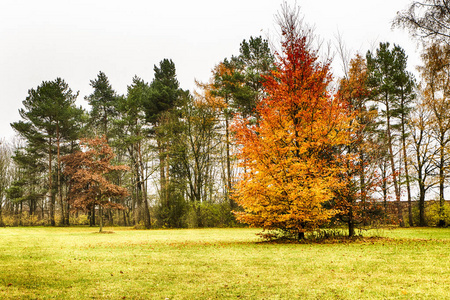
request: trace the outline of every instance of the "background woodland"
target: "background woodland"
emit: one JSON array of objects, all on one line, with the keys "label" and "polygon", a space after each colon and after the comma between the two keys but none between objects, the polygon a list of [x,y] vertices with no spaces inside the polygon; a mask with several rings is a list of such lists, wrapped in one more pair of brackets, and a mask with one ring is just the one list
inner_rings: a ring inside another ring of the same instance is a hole
[{"label": "background woodland", "polygon": [[450,223],[450,204],[445,201],[450,171],[450,58],[448,17],[450,13],[446,1],[425,1],[425,5],[414,1],[409,10],[398,13],[393,25],[408,29],[421,45],[422,64],[417,67],[418,77],[407,71],[407,55],[400,45],[384,42],[366,53],[348,54],[341,40],[333,51],[333,59],[343,61],[343,77],[333,77],[328,49],[318,47],[313,31],[304,23],[298,10],[284,5],[276,18],[280,29],[279,41],[268,41],[261,37],[250,37],[241,43],[239,52],[214,65],[209,82],[198,82],[196,91],[182,90],[177,79],[175,62],[166,58],[154,66],[154,78],[149,82],[136,76],[132,78],[125,95],[119,95],[110,84],[107,75],[100,71],[90,82],[92,93],[85,98],[88,110],[74,105],[78,95],[62,78],[44,82],[29,90],[20,113],[21,119],[11,124],[18,136],[13,140],[0,143],[0,226],[35,225],[120,225],[147,228],[221,227],[236,226],[241,222],[271,230],[278,229],[301,236],[304,232],[330,226],[348,226],[350,236],[355,234],[355,228],[393,223],[405,226],[445,226]]}]

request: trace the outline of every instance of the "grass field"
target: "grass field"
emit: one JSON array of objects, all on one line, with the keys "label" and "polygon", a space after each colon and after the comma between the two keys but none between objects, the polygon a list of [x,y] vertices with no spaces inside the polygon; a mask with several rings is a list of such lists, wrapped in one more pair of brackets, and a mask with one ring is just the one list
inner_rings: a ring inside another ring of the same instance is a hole
[{"label": "grass field", "polygon": [[259,230],[243,229],[152,230],[148,231],[123,228],[105,228],[114,234],[98,234],[95,228],[0,228],[0,299],[271,299],[450,299],[450,229],[439,229],[435,228],[382,230],[376,232],[381,238],[370,238],[349,243],[289,244],[261,243],[256,234]]}]

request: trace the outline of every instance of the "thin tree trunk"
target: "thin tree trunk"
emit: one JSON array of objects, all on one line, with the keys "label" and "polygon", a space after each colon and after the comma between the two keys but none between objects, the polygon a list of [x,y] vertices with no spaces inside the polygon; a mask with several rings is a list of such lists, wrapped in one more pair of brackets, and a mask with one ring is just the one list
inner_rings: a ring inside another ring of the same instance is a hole
[{"label": "thin tree trunk", "polygon": [[360,146],[359,156],[359,160],[360,166],[359,173],[360,195],[362,206],[362,211],[361,215],[363,219],[364,224],[365,223],[366,205],[366,190],[365,173],[364,158],[364,154]]},{"label": "thin tree trunk", "polygon": [[99,206],[99,221],[100,227],[99,232],[102,232],[103,228],[103,211],[101,203]]},{"label": "thin tree trunk", "polygon": [[61,211],[61,219],[62,225],[67,225],[69,224],[65,224],[65,210],[62,198],[61,182],[60,167],[61,169],[60,152],[60,138],[59,127],[58,123],[56,128],[57,144],[57,186],[58,202],[60,203]]},{"label": "thin tree trunk", "polygon": [[52,150],[51,148],[52,144],[52,140],[50,136],[49,141],[49,155],[48,170],[49,172],[48,177],[49,183],[48,192],[50,204],[50,222],[51,226],[55,226],[55,202],[53,197],[52,186],[53,185],[52,180]]},{"label": "thin tree trunk", "polygon": [[20,202],[19,205],[19,224],[20,226],[24,225],[22,223],[22,218],[23,206],[23,202]]},{"label": "thin tree trunk", "polygon": [[349,217],[348,221],[349,237],[353,237],[355,234],[355,227],[353,215],[353,205],[352,203],[349,207],[348,217]]},{"label": "thin tree trunk", "polygon": [[[445,185],[444,187],[445,181],[445,175],[444,171],[445,165],[445,154],[444,145],[441,144],[440,149],[439,173],[439,219],[438,226],[440,227],[444,227],[445,225],[444,212],[444,206],[445,200],[444,193]],[[443,136],[442,139],[443,141]]]},{"label": "thin tree trunk", "polygon": [[400,226],[404,226],[402,210],[401,204],[399,184],[398,185],[397,177],[394,160],[394,155],[393,151],[392,140],[390,120],[390,112],[388,99],[387,98],[385,103],[386,107],[386,112],[387,128],[387,132],[386,130],[388,141],[389,157],[391,165],[391,169],[393,178],[394,190],[396,198],[398,218],[400,225]]},{"label": "thin tree trunk", "polygon": [[4,227],[5,226],[3,220],[3,213],[2,208],[3,210],[1,199],[0,202],[0,227]]},{"label": "thin tree trunk", "polygon": [[141,185],[140,186],[142,190],[143,199],[144,205],[144,219],[145,227],[148,229],[152,228],[151,227],[151,221],[149,208],[148,201],[145,179],[144,167],[141,150],[141,145],[142,144],[138,143],[138,170],[140,174]]},{"label": "thin tree trunk", "polygon": [[160,167],[160,198],[164,204],[165,205],[167,204],[166,199],[166,179],[165,166],[166,164],[164,152],[162,143],[159,138],[157,142],[158,146],[159,155]]},{"label": "thin tree trunk", "polygon": [[66,225],[69,226],[70,226],[70,204],[67,200],[66,202]]},{"label": "thin tree trunk", "polygon": [[387,173],[386,175],[387,169],[387,163],[386,159],[383,158],[383,161],[381,166],[382,180],[382,187],[383,197],[383,201],[385,212],[387,211]]},{"label": "thin tree trunk", "polygon": [[124,226],[128,226],[126,214],[125,210],[122,211],[123,214],[123,218]]},{"label": "thin tree trunk", "polygon": [[422,166],[419,152],[417,150],[416,157],[418,163],[417,172],[418,176],[419,196],[418,206],[419,210],[419,226],[426,226],[425,213],[425,179],[422,174],[423,170]]},{"label": "thin tree trunk", "polygon": [[406,139],[405,134],[406,134],[404,125],[405,123],[404,117],[402,115],[402,136],[403,156],[405,172],[406,182],[407,191],[408,211],[408,218],[409,226],[413,226],[413,225],[412,204],[410,182],[408,161],[406,149]]},{"label": "thin tree trunk", "polygon": [[426,226],[425,213],[425,190],[423,186],[423,183],[419,183],[419,222],[419,226]]},{"label": "thin tree trunk", "polygon": [[231,173],[230,149],[229,124],[228,115],[226,114],[225,120],[226,132],[226,155],[227,175],[227,194],[226,194],[230,204],[230,208],[234,209],[234,202],[230,196],[232,186]]},{"label": "thin tree trunk", "polygon": [[138,225],[140,223],[141,219],[141,199],[139,193],[139,188],[138,186],[139,178],[135,178],[135,186],[134,191],[135,189],[135,195],[134,199],[135,205],[134,220],[136,225]]},{"label": "thin tree trunk", "polygon": [[96,224],[95,218],[96,219],[95,211],[96,213],[95,206],[94,204],[91,209],[91,210],[90,214],[91,212],[90,226],[95,226]]}]

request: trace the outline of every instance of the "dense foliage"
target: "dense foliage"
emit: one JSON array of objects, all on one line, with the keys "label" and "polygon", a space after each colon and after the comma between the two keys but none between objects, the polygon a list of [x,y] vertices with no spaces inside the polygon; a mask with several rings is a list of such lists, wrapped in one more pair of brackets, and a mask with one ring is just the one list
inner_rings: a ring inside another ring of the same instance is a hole
[{"label": "dense foliage", "polygon": [[238,156],[242,170],[241,179],[235,187],[236,202],[243,207],[244,212],[238,213],[238,219],[253,226],[271,230],[278,228],[301,237],[305,231],[310,231],[327,222],[338,212],[333,209],[327,209],[324,204],[332,201],[342,184],[341,175],[346,170],[343,161],[345,154],[339,152],[341,147],[349,143],[350,116],[347,103],[340,98],[333,98],[328,89],[331,79],[328,63],[319,63],[316,51],[309,48],[308,38],[296,22],[296,16],[291,16],[288,22],[282,25],[282,53],[278,54],[275,69],[263,84],[266,96],[257,107],[259,123],[252,125],[250,118],[238,119],[233,127],[239,151]]},{"label": "dense foliage", "polygon": [[[90,83],[93,92],[85,97],[89,111],[75,106],[77,95],[62,78],[44,82],[29,90],[20,112],[21,120],[11,124],[18,136],[13,142],[1,141],[0,150],[0,225],[40,224],[44,225],[97,224],[115,224],[148,228],[235,226],[240,222],[270,230],[280,229],[299,238],[306,232],[329,226],[346,224],[352,237],[358,228],[376,224],[425,225],[447,226],[450,216],[445,194],[449,176],[450,147],[449,90],[449,41],[446,25],[450,15],[445,1],[412,2],[410,9],[399,13],[393,25],[407,27],[423,44],[420,78],[416,79],[408,70],[407,55],[401,46],[384,42],[364,55],[357,52],[350,61],[343,61],[346,70],[341,78],[332,78],[331,60],[323,57],[312,30],[303,23],[298,10],[284,5],[277,18],[281,40],[268,41],[260,37],[251,37],[241,43],[238,54],[225,58],[213,68],[210,81],[198,84],[197,92],[181,90],[177,77],[175,63],[169,58],[154,66],[154,79],[148,82],[137,76],[131,79],[125,95],[118,94],[102,71]],[[105,162],[103,171],[90,168],[88,160]],[[100,181],[93,180],[108,170],[113,171]],[[96,141],[85,149],[80,148],[87,140]],[[116,172],[120,165],[126,165],[128,172]],[[77,180],[76,172],[82,172],[86,181]],[[106,151],[103,155],[94,155],[93,150]]]}]

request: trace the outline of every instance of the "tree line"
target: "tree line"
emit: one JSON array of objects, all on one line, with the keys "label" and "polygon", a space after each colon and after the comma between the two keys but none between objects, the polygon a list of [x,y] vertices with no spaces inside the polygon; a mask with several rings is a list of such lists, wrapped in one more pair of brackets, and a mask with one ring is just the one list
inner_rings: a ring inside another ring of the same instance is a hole
[{"label": "tree line", "polygon": [[[420,3],[413,2],[409,10],[399,13],[393,25],[407,27],[423,42],[422,65],[418,67],[419,79],[407,70],[407,53],[398,45],[382,42],[377,49],[344,60],[344,75],[340,78],[332,78],[330,57],[323,58],[319,48],[315,47],[313,32],[302,22],[298,10],[284,5],[277,18],[280,31],[279,50],[272,49],[263,37],[251,37],[241,43],[239,53],[225,59],[213,68],[209,82],[197,82],[197,92],[182,90],[177,79],[174,61],[166,58],[154,67],[154,79],[149,83],[135,75],[123,96],[116,92],[102,71],[90,83],[93,92],[85,98],[90,111],[74,105],[78,96],[62,78],[42,82],[37,88],[31,88],[19,112],[22,119],[11,124],[18,136],[11,144],[4,140],[0,146],[0,225],[43,224],[58,225],[106,223],[147,228],[159,227],[174,228],[189,227],[234,226],[239,221],[270,230],[280,229],[300,237],[306,232],[324,226],[347,224],[351,236],[357,227],[377,223],[399,224],[403,226],[447,225],[450,221],[449,208],[444,198],[449,169],[450,120],[448,116],[450,60],[447,34],[444,29],[430,22],[427,13],[446,21],[438,12],[444,4],[439,1],[426,1],[425,9],[419,9]],[[91,157],[105,163],[100,175],[111,185],[83,202],[78,196],[99,185],[98,181],[74,181],[75,168],[89,170],[90,162],[72,166],[75,157],[98,148],[100,144],[111,149]],[[106,162],[101,158],[113,151],[114,156]],[[115,187],[125,187],[114,193],[107,193]]]}]

